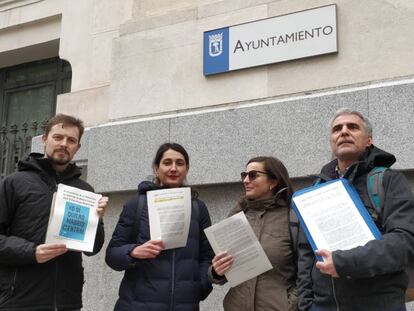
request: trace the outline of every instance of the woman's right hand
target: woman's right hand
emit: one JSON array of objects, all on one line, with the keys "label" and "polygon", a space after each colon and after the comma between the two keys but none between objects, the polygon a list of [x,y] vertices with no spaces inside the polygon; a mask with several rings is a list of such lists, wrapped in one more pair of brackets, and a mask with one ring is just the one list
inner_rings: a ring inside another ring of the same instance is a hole
[{"label": "woman's right hand", "polygon": [[216,274],[220,276],[223,276],[231,267],[234,261],[233,257],[229,254],[226,252],[220,252],[213,258],[212,262],[213,268]]},{"label": "woman's right hand", "polygon": [[143,244],[138,246],[133,249],[130,255],[134,258],[141,259],[151,259],[156,258],[165,247],[164,242],[161,240],[149,240]]}]

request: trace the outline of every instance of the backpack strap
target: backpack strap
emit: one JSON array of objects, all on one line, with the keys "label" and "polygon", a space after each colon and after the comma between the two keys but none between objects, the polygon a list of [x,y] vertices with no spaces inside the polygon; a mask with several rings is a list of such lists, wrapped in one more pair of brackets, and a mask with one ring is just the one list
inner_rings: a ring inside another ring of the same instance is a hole
[{"label": "backpack strap", "polygon": [[194,210],[197,212],[196,219],[200,218],[199,217],[200,209],[199,204],[197,199],[193,199],[191,200],[192,204],[192,207],[194,207]]},{"label": "backpack strap", "polygon": [[140,227],[140,222],[142,211],[142,210],[144,207],[145,200],[146,196],[145,194],[139,194],[138,197],[138,202],[135,215],[135,218],[132,231],[131,232],[131,236],[133,241],[138,242],[138,238]]},{"label": "backpack strap", "polygon": [[384,195],[383,178],[384,172],[388,169],[385,167],[375,167],[367,174],[367,189],[368,195],[373,211],[372,216],[374,220],[377,220],[379,215],[382,211],[384,200]]}]

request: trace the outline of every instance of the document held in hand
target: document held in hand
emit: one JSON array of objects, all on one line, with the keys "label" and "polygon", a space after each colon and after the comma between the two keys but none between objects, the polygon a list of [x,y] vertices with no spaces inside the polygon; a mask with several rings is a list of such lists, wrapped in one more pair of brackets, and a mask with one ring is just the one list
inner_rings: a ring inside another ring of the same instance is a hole
[{"label": "document held in hand", "polygon": [[261,245],[255,235],[243,211],[236,214],[204,230],[207,237],[216,255],[220,252],[224,251],[233,256],[234,260],[232,267],[225,275],[231,286],[234,287],[273,268]]},{"label": "document held in hand", "polygon": [[158,190],[148,191],[147,194],[148,209],[150,228],[150,233],[151,239],[159,239],[163,241],[165,245],[165,249],[169,249],[181,247],[185,247],[187,242],[191,217],[191,189],[188,187],[183,187],[179,188],[173,188]]},{"label": "document held in hand", "polygon": [[321,249],[326,249],[330,251],[341,250],[346,250],[365,245],[369,241],[376,239],[381,239],[381,235],[379,231],[354,188],[349,183],[347,179],[338,179],[300,190],[294,193],[292,206],[298,216],[300,222],[303,227],[309,242],[314,250]]},{"label": "document held in hand", "polygon": [[102,195],[61,184],[59,184],[52,203],[47,233],[45,243],[61,243],[66,244],[67,248],[79,251],[92,252],[93,248],[99,220],[99,216],[97,212],[98,202]]}]

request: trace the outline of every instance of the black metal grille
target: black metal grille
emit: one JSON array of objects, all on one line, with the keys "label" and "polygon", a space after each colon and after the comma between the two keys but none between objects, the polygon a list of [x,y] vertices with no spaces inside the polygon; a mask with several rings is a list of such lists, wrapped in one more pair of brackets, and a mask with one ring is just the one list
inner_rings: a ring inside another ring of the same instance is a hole
[{"label": "black metal grille", "polygon": [[43,122],[34,121],[30,123],[24,123],[20,125],[15,124],[10,126],[2,126],[0,129],[0,180],[17,170],[17,165],[18,161],[26,157],[30,153],[32,138],[44,132],[47,120],[41,121]]}]

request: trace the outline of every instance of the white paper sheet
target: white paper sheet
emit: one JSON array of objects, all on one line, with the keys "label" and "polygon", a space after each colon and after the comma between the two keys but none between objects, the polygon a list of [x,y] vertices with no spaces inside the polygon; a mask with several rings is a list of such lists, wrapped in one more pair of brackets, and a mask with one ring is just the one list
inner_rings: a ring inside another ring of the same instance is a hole
[{"label": "white paper sheet", "polygon": [[174,188],[150,191],[147,192],[147,197],[151,239],[161,239],[165,243],[166,249],[171,249],[186,246],[187,242],[191,217],[191,189],[188,187],[182,187],[180,188]]},{"label": "white paper sheet", "polygon": [[66,244],[67,248],[74,250],[90,252],[94,250],[93,249],[97,228],[99,220],[99,216],[97,212],[98,202],[102,195],[61,184],[59,184],[53,200],[50,215],[48,228],[45,243],[61,243]]},{"label": "white paper sheet", "polygon": [[273,268],[262,247],[248,222],[244,212],[240,212],[204,230],[209,241],[216,255],[220,252],[225,251],[234,257],[234,261],[232,267],[225,275],[231,286],[234,287]]},{"label": "white paper sheet", "polygon": [[345,250],[364,245],[369,241],[375,238],[352,199],[345,188],[342,182],[335,182],[327,185],[294,197],[293,200],[305,223],[307,228],[313,239],[317,249],[326,249],[331,251],[340,250]]}]

